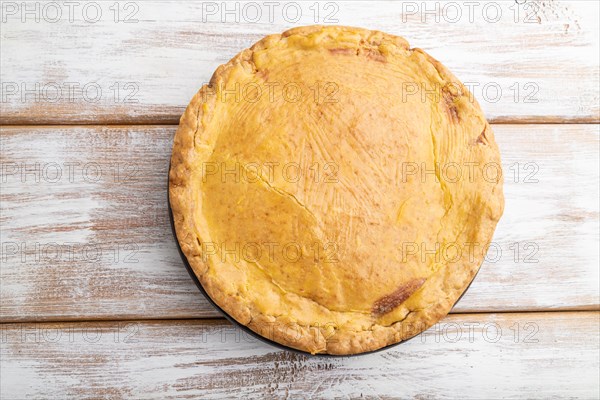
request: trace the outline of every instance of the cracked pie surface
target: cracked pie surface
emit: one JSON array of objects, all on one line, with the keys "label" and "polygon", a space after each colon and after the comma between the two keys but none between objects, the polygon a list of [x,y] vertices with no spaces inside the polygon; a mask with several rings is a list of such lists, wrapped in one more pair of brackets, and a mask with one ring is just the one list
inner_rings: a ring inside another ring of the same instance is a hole
[{"label": "cracked pie surface", "polygon": [[474,278],[504,207],[499,151],[491,128],[471,94],[444,66],[420,49],[410,47],[405,39],[376,31],[340,26],[310,26],[268,36],[217,69],[210,82],[195,95],[183,115],[175,137],[170,172],[170,201],[179,245],[211,300],[236,320],[269,340],[310,353],[353,354],[375,350],[405,340],[423,331],[446,315]]}]

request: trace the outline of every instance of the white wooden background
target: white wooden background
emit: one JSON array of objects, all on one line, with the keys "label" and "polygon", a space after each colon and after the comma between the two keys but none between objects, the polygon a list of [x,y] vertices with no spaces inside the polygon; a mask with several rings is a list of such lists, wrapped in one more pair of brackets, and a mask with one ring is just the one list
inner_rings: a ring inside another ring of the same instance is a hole
[{"label": "white wooden background", "polygon": [[[0,30],[1,163],[0,178],[0,399],[45,398],[308,397],[429,398],[569,398],[596,399],[600,397],[599,166],[599,2],[519,1],[481,2],[298,2],[302,17],[295,23],[293,10],[283,17],[284,1],[274,9],[274,22],[269,21],[267,5],[256,1],[264,17],[255,24],[245,2],[238,5],[239,14],[221,15],[222,2],[77,2],[72,10],[63,2],[2,2]],[[417,338],[389,350],[365,356],[345,358],[310,357],[278,350],[255,340],[228,324],[200,295],[180,260],[168,223],[166,181],[172,139],[179,116],[196,90],[209,79],[216,67],[267,34],[320,21],[330,13],[340,24],[379,29],[406,37],[413,46],[426,49],[470,85],[492,124],[501,149],[505,176],[506,210],[494,238],[494,246],[471,288],[446,319]]]}]

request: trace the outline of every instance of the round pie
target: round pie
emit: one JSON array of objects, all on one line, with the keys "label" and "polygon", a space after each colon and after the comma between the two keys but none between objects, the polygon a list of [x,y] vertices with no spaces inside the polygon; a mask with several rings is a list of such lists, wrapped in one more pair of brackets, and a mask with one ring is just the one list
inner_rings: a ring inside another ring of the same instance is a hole
[{"label": "round pie", "polygon": [[231,317],[267,339],[304,352],[346,355],[371,351],[403,341],[432,326],[448,313],[477,273],[504,207],[499,151],[491,128],[470,92],[442,64],[420,49],[410,47],[405,39],[377,31],[338,26],[310,26],[268,36],[217,69],[210,81],[191,100],[176,131],[170,170],[170,201],[178,242],[196,276],[211,299]]}]

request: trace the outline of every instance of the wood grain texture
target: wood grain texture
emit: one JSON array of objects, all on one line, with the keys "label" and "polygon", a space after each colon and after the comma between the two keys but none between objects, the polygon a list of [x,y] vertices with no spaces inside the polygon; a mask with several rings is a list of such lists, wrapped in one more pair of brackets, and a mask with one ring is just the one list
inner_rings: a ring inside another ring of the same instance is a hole
[{"label": "wood grain texture", "polygon": [[199,398],[356,398],[475,399],[492,398],[515,399],[593,399],[599,395],[599,314],[595,312],[480,314],[450,316],[431,329],[403,344],[385,351],[357,357],[334,358],[312,357],[275,349],[220,321],[110,322],[46,324],[2,324],[1,397],[8,399],[65,398]]},{"label": "wood grain texture", "polygon": [[[135,319],[215,317],[219,315],[198,292],[180,260],[171,232],[167,210],[167,172],[174,126],[114,126],[30,127],[1,127],[2,185],[0,215],[2,227],[0,309],[1,321],[52,321],[86,319]],[[494,125],[504,163],[506,207],[486,261],[468,292],[456,306],[454,312],[597,309],[599,305],[598,143],[599,139],[598,125]]]},{"label": "wood grain texture", "polygon": [[[406,37],[413,46],[422,48],[441,61],[463,81],[472,87],[488,118],[493,122],[596,122],[600,119],[598,88],[600,83],[597,54],[599,50],[598,1],[547,1],[508,1],[454,2],[450,7],[441,2],[365,2],[343,1],[314,3],[300,2],[299,20],[294,22],[297,10],[285,8],[285,1],[272,10],[258,1],[261,18],[253,23],[256,13],[246,7],[247,2],[237,2],[238,11],[226,15],[222,2],[119,2],[115,10],[114,2],[100,2],[100,16],[95,23],[95,9],[84,9],[89,2],[79,2],[70,21],[67,7],[62,6],[62,18],[52,22],[56,16],[37,2],[7,2],[18,6],[3,13],[0,71],[2,84],[1,121],[5,124],[129,123],[176,123],[193,94],[208,80],[217,67],[267,34],[278,33],[295,26],[332,22],[381,30]],[[35,10],[35,3],[40,7],[38,14],[24,14],[25,6]],[[114,22],[117,8],[120,22]],[[228,10],[235,10],[236,4],[230,4]],[[315,7],[320,13],[315,21]]]},{"label": "wood grain texture", "polygon": [[[424,399],[541,398],[595,399],[600,397],[599,199],[599,126],[584,124],[600,122],[599,3],[594,1],[531,0],[466,2],[319,1],[317,21],[314,2],[299,2],[302,18],[293,22],[294,8],[284,18],[281,1],[269,21],[267,5],[258,1],[262,18],[254,24],[243,10],[249,2],[172,2],[164,1],[76,2],[72,20],[65,2],[2,2],[0,19],[0,126],[0,137],[0,399],[73,398],[405,398]],[[251,337],[220,319],[197,319],[219,317],[194,286],[177,253],[167,216],[167,171],[175,125],[192,95],[210,78],[215,68],[265,35],[315,23],[333,23],[377,29],[406,37],[412,45],[427,50],[470,86],[494,126],[504,163],[506,208],[485,263],[472,286],[447,318],[413,340],[384,352],[353,358],[312,357],[278,350]],[[58,5],[63,16],[54,18],[50,3]],[[501,16],[493,22],[498,5]]]}]

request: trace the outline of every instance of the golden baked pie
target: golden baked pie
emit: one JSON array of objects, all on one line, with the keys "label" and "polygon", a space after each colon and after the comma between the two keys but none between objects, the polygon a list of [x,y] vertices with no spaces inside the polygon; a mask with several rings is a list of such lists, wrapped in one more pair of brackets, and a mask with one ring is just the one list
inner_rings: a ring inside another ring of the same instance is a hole
[{"label": "golden baked pie", "polygon": [[183,115],[175,137],[170,172],[170,201],[179,245],[210,299],[236,320],[269,340],[310,353],[353,354],[375,350],[413,337],[446,315],[477,273],[504,207],[499,153],[493,133],[480,108],[467,89],[443,65],[402,38],[377,31],[337,26],[310,26],[266,37],[216,70],[209,84],[199,89]]}]

